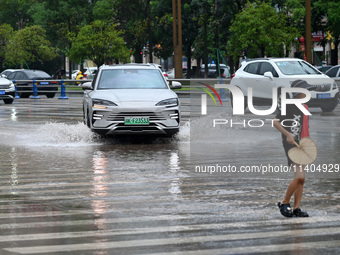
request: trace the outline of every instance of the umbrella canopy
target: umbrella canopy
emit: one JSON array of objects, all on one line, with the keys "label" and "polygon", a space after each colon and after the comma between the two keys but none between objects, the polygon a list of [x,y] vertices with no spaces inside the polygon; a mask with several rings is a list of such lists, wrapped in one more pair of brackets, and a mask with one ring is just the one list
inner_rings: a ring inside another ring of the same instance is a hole
[{"label": "umbrella canopy", "polygon": [[301,165],[305,165],[310,164],[314,162],[317,156],[317,148],[314,142],[311,138],[307,137],[301,139],[299,144],[296,143],[297,147],[295,147],[289,150],[288,153],[289,158],[295,163]]}]

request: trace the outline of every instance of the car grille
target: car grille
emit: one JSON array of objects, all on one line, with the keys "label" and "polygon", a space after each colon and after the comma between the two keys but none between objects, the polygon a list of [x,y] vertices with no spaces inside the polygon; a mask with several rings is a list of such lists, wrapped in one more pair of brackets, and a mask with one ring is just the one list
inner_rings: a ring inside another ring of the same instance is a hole
[{"label": "car grille", "polygon": [[329,91],[331,88],[331,84],[315,84],[316,88],[317,86],[316,91],[318,92],[322,92]]},{"label": "car grille", "polygon": [[10,87],[10,85],[0,85],[0,89],[9,89]]},{"label": "car grille", "polygon": [[107,121],[124,121],[124,118],[127,117],[149,117],[149,120],[152,121],[161,121],[166,120],[166,119],[162,113],[148,112],[121,112],[119,113],[113,113],[108,116]]}]

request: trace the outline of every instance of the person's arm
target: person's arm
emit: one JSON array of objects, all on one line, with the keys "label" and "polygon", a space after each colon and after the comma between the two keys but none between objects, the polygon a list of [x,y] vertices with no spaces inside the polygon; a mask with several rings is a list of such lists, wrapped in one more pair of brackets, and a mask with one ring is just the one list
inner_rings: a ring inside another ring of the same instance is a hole
[{"label": "person's arm", "polygon": [[295,144],[294,136],[283,127],[280,123],[279,119],[274,119],[273,123],[274,127],[278,130],[284,135],[286,136],[286,141],[290,144]]}]

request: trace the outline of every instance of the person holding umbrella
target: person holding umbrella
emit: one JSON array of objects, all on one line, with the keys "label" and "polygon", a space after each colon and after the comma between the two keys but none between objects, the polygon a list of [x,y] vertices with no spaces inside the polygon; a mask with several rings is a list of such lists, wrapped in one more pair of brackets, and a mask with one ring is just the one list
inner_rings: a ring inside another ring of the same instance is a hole
[{"label": "person holding umbrella", "polygon": [[[290,155],[298,153],[293,151],[302,149],[299,145],[301,139],[309,137],[309,124],[308,115],[304,115],[303,113],[296,105],[288,104],[286,110],[286,115],[282,115],[279,113],[275,118],[274,123],[274,127],[282,133],[282,143],[288,160],[288,164],[294,171],[294,178],[288,186],[285,196],[281,202],[278,202],[278,206],[282,215],[286,217],[309,217],[308,213],[303,211],[299,208],[301,202],[305,177],[305,169],[307,164],[311,163],[310,159],[306,161],[295,160],[293,161],[290,156]],[[297,87],[315,91],[316,87],[309,84],[305,81],[301,80],[296,80],[291,85],[291,87]],[[295,98],[305,98],[305,93],[296,93],[292,95]],[[290,207],[290,199],[294,193],[294,207]],[[316,146],[313,152],[316,158]],[[285,125],[280,124],[285,120]],[[311,141],[313,148],[313,143],[310,139],[306,139]],[[304,106],[308,109],[307,105]]]}]

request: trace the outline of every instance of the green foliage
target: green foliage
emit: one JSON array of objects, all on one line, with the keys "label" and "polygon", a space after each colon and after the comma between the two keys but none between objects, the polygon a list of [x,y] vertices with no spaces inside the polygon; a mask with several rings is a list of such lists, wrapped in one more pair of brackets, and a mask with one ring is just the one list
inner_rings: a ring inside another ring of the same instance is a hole
[{"label": "green foliage", "polygon": [[321,10],[323,13],[327,18],[323,28],[325,32],[328,31],[331,33],[334,41],[340,42],[340,1],[338,0],[331,1],[319,0],[314,3],[315,8]]},{"label": "green foliage", "polygon": [[[0,25],[5,23],[10,25],[14,30],[19,30],[37,25],[41,26],[47,33],[42,36],[51,42],[49,46],[55,47],[61,59],[71,54],[73,59],[77,61],[85,56],[98,59],[100,54],[105,55],[99,63],[112,60],[105,52],[93,54],[85,53],[80,46],[78,33],[83,32],[94,24],[93,20],[116,24],[114,31],[125,31],[118,35],[125,43],[138,62],[142,61],[140,53],[143,49],[153,53],[158,57],[165,59],[173,54],[172,20],[172,1],[168,0],[6,0],[0,0]],[[284,49],[288,49],[294,38],[305,34],[305,0],[238,0],[182,0],[182,21],[183,53],[188,59],[192,57],[207,62],[209,57],[215,59],[217,46],[224,55],[232,55],[235,59],[244,52],[248,57],[263,56],[286,56]],[[312,31],[329,31],[332,35],[332,40],[337,46],[340,41],[340,0],[313,0],[312,5]],[[5,35],[3,26],[0,30],[0,66],[4,61],[4,48],[11,33]],[[28,57],[27,53],[16,52],[10,61],[26,58]],[[31,49],[35,60],[39,63],[44,60]],[[19,41],[14,44],[21,49],[26,47],[19,45]],[[75,52],[77,48],[81,49],[80,53]],[[215,2],[219,8],[214,10]],[[97,44],[98,48],[104,47]],[[72,47],[76,41],[77,45]]]},{"label": "green foliage", "polygon": [[228,49],[232,56],[236,59],[244,53],[249,57],[256,57],[273,56],[282,57],[284,56],[283,47],[283,43],[289,46],[299,34],[296,28],[286,26],[286,21],[287,17],[283,14],[277,12],[275,8],[266,3],[252,3],[248,2],[247,7],[243,11],[236,15],[235,19],[230,28],[230,32],[232,33],[231,37],[228,43]]},{"label": "green foliage", "polygon": [[127,62],[129,58],[130,54],[129,49],[125,46],[125,42],[121,36],[122,32],[116,29],[116,25],[102,21],[96,20],[89,25],[83,26],[78,34],[74,43],[69,53],[72,60],[77,62],[86,58],[92,60],[97,66],[101,66],[103,64],[107,62],[111,62],[116,59],[120,61]]},{"label": "green foliage", "polygon": [[13,65],[22,64],[25,62],[42,62],[49,61],[53,59],[57,56],[55,49],[51,46],[50,42],[46,38],[46,32],[42,27],[35,25],[36,26],[27,27],[21,30],[15,31],[7,44],[6,49],[6,60],[8,63]]},{"label": "green foliage", "polygon": [[5,54],[7,45],[12,35],[13,31],[13,29],[10,25],[6,24],[2,24],[1,26],[0,24],[0,67],[2,67],[4,66],[5,58]]}]

